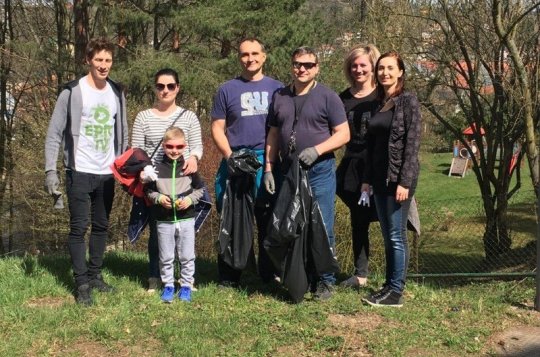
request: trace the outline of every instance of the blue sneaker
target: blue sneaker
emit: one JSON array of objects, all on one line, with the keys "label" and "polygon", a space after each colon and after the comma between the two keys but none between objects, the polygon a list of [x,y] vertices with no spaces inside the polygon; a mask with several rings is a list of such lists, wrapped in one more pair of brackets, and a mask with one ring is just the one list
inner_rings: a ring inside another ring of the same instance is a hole
[{"label": "blue sneaker", "polygon": [[190,302],[191,300],[191,287],[187,286],[182,286],[179,292],[178,293],[178,298],[182,301]]},{"label": "blue sneaker", "polygon": [[162,301],[166,303],[170,303],[173,301],[174,297],[174,286],[165,286],[162,293],[161,298]]}]

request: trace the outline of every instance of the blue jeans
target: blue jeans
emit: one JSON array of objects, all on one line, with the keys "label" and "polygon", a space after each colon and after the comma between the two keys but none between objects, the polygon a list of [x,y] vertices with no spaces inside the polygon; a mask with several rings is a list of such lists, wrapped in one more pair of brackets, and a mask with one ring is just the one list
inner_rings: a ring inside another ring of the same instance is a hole
[{"label": "blue jeans", "polygon": [[[335,163],[335,158],[331,158],[318,162],[309,169],[308,174],[309,183],[314,197],[318,203],[322,214],[323,222],[325,226],[330,246],[332,250],[332,254],[335,255],[335,238],[334,231],[335,209],[335,194],[336,186]],[[319,280],[334,285],[336,280],[333,273],[324,273],[319,276]]]},{"label": "blue jeans", "polygon": [[[66,188],[70,217],[70,231],[68,237],[68,247],[71,259],[75,282],[78,287],[95,278],[101,271],[108,232],[108,222],[114,198],[114,179],[112,175],[100,175],[66,170]],[[91,231],[89,239],[89,262],[86,261],[86,251],[85,234],[90,222],[91,224]]]},{"label": "blue jeans", "polygon": [[409,254],[407,236],[407,225],[408,213],[410,206],[411,198],[401,203],[396,202],[395,196],[383,194],[374,194],[375,201],[385,246],[386,268],[386,279],[385,284],[395,291],[401,294],[404,290],[409,260]]}]

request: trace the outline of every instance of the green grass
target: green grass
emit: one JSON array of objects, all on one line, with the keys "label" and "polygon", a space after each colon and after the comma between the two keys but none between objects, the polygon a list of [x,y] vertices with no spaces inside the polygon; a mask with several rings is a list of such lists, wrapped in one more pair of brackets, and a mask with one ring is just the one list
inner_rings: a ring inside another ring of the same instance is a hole
[{"label": "green grass", "polygon": [[[69,259],[64,256],[10,258],[0,259],[0,322],[0,356],[86,356],[92,350],[94,355],[191,356],[310,356],[351,355],[361,352],[379,356],[396,356],[419,355],[423,351],[430,355],[459,356],[465,354],[476,355],[494,350],[490,336],[508,326],[523,325],[540,326],[540,315],[530,309],[534,293],[533,280],[513,281],[470,282],[462,285],[435,285],[425,282],[409,281],[404,308],[398,309],[378,309],[362,305],[359,299],[370,290],[358,291],[338,288],[333,298],[326,302],[305,301],[298,305],[290,304],[282,288],[262,286],[251,272],[244,277],[244,288],[219,290],[215,284],[215,263],[198,260],[197,278],[199,291],[194,293],[192,303],[181,303],[177,300],[171,305],[161,303],[158,294],[148,295],[141,282],[145,279],[146,257],[141,253],[107,253],[104,276],[117,289],[113,294],[93,293],[96,304],[87,308],[76,305],[71,294],[72,287]],[[382,282],[377,278],[371,281],[372,289]]]},{"label": "green grass", "polygon": [[[201,254],[197,262],[196,280],[199,291],[194,293],[192,304],[174,303],[170,305],[161,303],[158,294],[148,295],[144,288],[147,269],[145,252],[107,252],[104,267],[105,279],[117,288],[113,294],[93,293],[96,305],[86,308],[75,305],[72,292],[74,286],[67,255],[4,257],[0,261],[0,356],[348,356],[368,355],[379,356],[473,356],[494,353],[499,341],[493,336],[510,326],[540,326],[540,314],[532,310],[535,287],[531,278],[518,281],[478,280],[408,280],[405,295],[406,302],[402,309],[378,309],[363,305],[359,299],[382,284],[381,274],[384,270],[384,254],[377,224],[371,226],[372,238],[370,268],[372,272],[369,288],[359,291],[338,288],[333,298],[326,302],[316,302],[309,299],[298,305],[289,304],[286,292],[277,286],[262,286],[252,271],[242,277],[242,290],[218,289],[216,267],[212,254]],[[462,179],[447,176],[451,154],[423,154],[421,175],[417,193],[423,232],[418,245],[421,259],[417,263],[423,271],[471,272],[483,261],[482,240],[483,227],[476,180],[471,173]],[[531,211],[531,187],[524,174],[523,188],[512,204],[513,258],[521,264],[501,265],[500,269],[527,271],[533,262],[535,219]],[[352,269],[348,210],[338,201],[336,223],[337,248],[344,279]],[[209,234],[196,242],[199,252],[212,248],[213,237]],[[411,258],[411,272],[416,263]],[[137,249],[145,246],[140,242]]]},{"label": "green grass", "polygon": [[[465,177],[461,178],[457,176],[448,177],[448,172],[450,168],[452,160],[452,153],[432,153],[422,152],[420,156],[421,174],[420,172],[417,193],[418,200],[424,200],[436,198],[443,199],[452,199],[467,198],[473,196],[480,196],[480,191],[475,174],[472,170],[468,170]],[[525,163],[521,170],[521,191],[533,191],[533,187],[530,178],[528,165]],[[515,175],[513,176],[512,185],[516,182]]]}]

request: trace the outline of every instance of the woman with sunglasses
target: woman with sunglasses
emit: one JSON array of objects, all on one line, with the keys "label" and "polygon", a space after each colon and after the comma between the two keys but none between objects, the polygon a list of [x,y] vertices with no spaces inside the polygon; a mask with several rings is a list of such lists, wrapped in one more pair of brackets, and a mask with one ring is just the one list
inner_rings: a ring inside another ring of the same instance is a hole
[{"label": "woman with sunglasses", "polygon": [[403,303],[403,295],[409,259],[407,236],[407,220],[419,173],[419,152],[421,129],[421,116],[419,102],[415,94],[405,91],[405,68],[403,60],[397,52],[391,51],[380,56],[375,67],[377,80],[378,98],[381,102],[380,109],[370,120],[368,128],[368,173],[362,187],[362,192],[368,192],[371,183],[373,189],[376,208],[385,245],[386,271],[385,282],[380,290],[363,299],[366,303],[376,306],[388,306],[401,307]]},{"label": "woman with sunglasses", "polygon": [[[152,108],[144,110],[138,113],[135,120],[132,133],[132,147],[143,148],[150,156],[160,143],[167,128],[173,125],[183,130],[187,145],[183,154],[185,160],[183,170],[186,175],[197,172],[198,162],[202,157],[203,149],[200,124],[196,114],[181,107],[176,104],[176,99],[180,90],[178,73],[174,69],[166,68],[158,71],[154,76],[156,103]],[[159,289],[161,285],[159,266],[159,253],[155,218],[151,216],[149,221],[150,235],[148,243],[149,265],[148,291],[153,292]],[[161,161],[164,153],[163,148],[160,146],[152,159],[154,163]]]},{"label": "woman with sunglasses", "polygon": [[352,239],[354,274],[346,280],[342,282],[340,286],[353,287],[362,287],[367,285],[369,250],[369,223],[376,214],[374,204],[370,204],[369,196],[365,196],[365,200],[361,203],[361,190],[367,157],[367,144],[366,137],[368,124],[372,116],[376,113],[379,103],[377,99],[375,72],[375,64],[380,54],[379,50],[372,44],[353,47],[345,58],[343,70],[350,86],[339,95],[343,102],[348,119],[351,139],[346,145],[346,150],[336,172],[337,185],[336,193],[350,210],[350,219],[352,231]]}]

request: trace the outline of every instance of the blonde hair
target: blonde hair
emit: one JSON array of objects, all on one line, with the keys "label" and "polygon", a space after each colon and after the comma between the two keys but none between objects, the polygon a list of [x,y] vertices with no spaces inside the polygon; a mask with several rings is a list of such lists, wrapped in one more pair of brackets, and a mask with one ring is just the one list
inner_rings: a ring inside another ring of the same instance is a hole
[{"label": "blonde hair", "polygon": [[163,137],[163,142],[165,142],[169,140],[178,139],[184,139],[185,135],[183,130],[177,127],[172,126],[167,129]]},{"label": "blonde hair", "polygon": [[345,77],[351,86],[355,85],[354,84],[354,79],[351,73],[351,66],[354,61],[360,56],[365,55],[369,56],[369,59],[372,66],[373,75],[372,79],[374,85],[376,82],[376,71],[375,67],[379,57],[380,53],[376,46],[372,44],[366,45],[359,45],[352,48],[349,52],[345,59],[343,68]]}]

